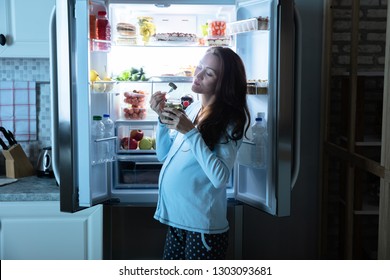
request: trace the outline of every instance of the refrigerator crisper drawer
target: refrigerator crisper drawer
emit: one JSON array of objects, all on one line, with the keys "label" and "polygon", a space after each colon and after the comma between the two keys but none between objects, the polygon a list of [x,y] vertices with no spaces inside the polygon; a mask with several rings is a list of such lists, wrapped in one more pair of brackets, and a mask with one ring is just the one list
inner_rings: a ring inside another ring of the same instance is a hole
[{"label": "refrigerator crisper drawer", "polygon": [[117,150],[117,154],[156,154],[155,147],[155,141],[157,125],[157,121],[116,121],[116,133],[118,140]]},{"label": "refrigerator crisper drawer", "polygon": [[157,160],[155,156],[144,155],[140,157],[129,157],[119,158],[115,164],[115,189],[157,189],[158,185],[158,180],[160,172],[162,165],[162,163]]}]

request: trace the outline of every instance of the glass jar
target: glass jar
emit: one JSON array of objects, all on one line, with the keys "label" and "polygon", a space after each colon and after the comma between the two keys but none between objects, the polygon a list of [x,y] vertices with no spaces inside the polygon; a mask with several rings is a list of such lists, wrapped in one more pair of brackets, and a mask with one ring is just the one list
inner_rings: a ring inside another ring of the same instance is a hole
[{"label": "glass jar", "polygon": [[182,107],[181,99],[168,99],[165,104],[165,107],[170,108],[174,108],[179,110],[183,110],[183,105]]},{"label": "glass jar", "polygon": [[[179,110],[183,110],[183,105],[182,107],[181,99],[175,99],[171,98],[167,100],[164,107],[171,108]],[[162,119],[167,120],[173,120],[168,117],[165,117]]]},{"label": "glass jar", "polygon": [[142,35],[142,40],[145,46],[149,41],[151,36],[153,36],[155,33],[155,29],[156,31],[155,25],[153,22],[153,18],[148,16],[140,16],[142,17],[138,17],[139,30],[141,37]]}]

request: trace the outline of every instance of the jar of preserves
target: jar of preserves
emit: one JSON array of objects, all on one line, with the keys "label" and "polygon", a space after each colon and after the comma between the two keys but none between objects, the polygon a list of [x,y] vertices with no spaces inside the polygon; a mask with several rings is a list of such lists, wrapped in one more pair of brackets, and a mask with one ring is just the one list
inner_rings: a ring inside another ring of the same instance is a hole
[{"label": "jar of preserves", "polygon": [[153,18],[148,16],[140,16],[142,17],[138,17],[139,30],[140,34],[142,37],[142,41],[143,41],[145,45],[149,42],[150,37],[154,35],[156,30],[155,25],[153,22]]},{"label": "jar of preserves", "polygon": [[[183,105],[182,107],[181,99],[178,99],[170,98],[166,101],[165,106],[165,107],[169,108],[173,108],[179,110],[183,110]],[[170,118],[166,117],[162,118],[165,120],[171,120]]]}]

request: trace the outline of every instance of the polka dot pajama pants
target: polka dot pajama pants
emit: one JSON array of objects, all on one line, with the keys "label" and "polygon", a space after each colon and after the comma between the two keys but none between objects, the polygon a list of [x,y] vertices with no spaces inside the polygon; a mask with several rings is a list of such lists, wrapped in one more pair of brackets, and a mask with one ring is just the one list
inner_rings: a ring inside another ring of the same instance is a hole
[{"label": "polka dot pajama pants", "polygon": [[202,259],[219,260],[225,259],[228,246],[228,231],[220,234],[204,234],[180,229],[169,226],[166,238],[163,259],[168,260],[181,260],[185,259],[190,260]]}]

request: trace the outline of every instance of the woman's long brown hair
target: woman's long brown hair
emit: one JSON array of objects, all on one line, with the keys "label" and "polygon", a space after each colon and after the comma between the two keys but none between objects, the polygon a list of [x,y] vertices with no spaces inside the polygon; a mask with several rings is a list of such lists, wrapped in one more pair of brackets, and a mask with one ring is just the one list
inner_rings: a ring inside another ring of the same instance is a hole
[{"label": "woman's long brown hair", "polygon": [[[212,47],[207,52],[217,56],[220,61],[220,69],[217,83],[215,91],[215,98],[213,103],[204,108],[198,127],[201,134],[208,147],[213,150],[216,144],[222,141],[232,140],[237,141],[244,137],[249,127],[250,115],[246,100],[246,95],[247,83],[245,69],[244,65],[241,59],[234,51],[229,48],[219,47]],[[232,128],[232,134],[227,132],[230,125]]]}]

